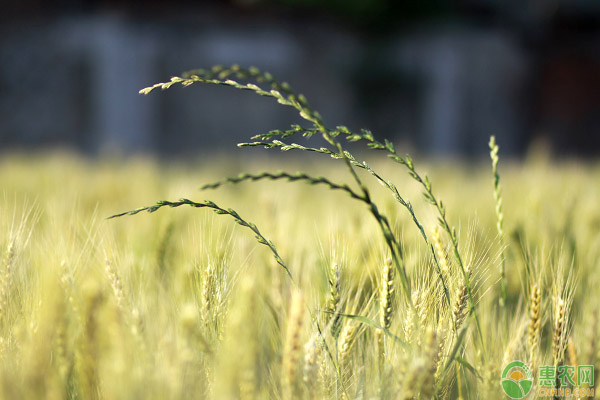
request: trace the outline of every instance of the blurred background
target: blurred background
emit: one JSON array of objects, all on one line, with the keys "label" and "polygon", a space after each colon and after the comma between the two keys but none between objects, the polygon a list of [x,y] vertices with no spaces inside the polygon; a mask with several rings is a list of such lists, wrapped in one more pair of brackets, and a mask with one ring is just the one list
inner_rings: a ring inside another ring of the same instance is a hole
[{"label": "blurred background", "polygon": [[503,153],[519,157],[539,142],[559,156],[594,157],[600,153],[600,1],[590,0],[432,0],[410,1],[382,0],[289,0],[167,1],[0,0],[0,150],[5,151],[69,147],[86,154],[149,152],[168,157],[200,154],[230,148],[254,134],[285,128],[298,121],[294,112],[255,95],[221,87],[176,88],[143,96],[138,94],[139,89],[194,68],[205,68],[216,64],[254,66],[270,72],[305,95],[330,126],[344,124],[352,129],[369,128],[380,138],[388,137],[412,150],[434,155],[463,156],[486,155],[489,135],[496,134]]}]

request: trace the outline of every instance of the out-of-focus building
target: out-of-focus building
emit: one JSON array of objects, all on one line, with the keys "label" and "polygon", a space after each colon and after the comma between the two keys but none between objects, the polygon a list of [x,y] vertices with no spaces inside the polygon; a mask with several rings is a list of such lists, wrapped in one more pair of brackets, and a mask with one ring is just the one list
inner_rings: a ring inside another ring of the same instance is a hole
[{"label": "out-of-focus building", "polygon": [[428,1],[413,9],[389,0],[374,1],[371,8],[364,8],[363,2],[320,2],[307,0],[208,2],[85,2],[76,0],[47,2],[9,0],[0,17],[0,146],[3,150],[64,145],[92,153],[108,149],[124,152],[149,151],[165,154],[195,153],[228,147],[255,134],[299,122],[298,116],[266,99],[222,87],[174,88],[164,93],[141,96],[137,90],[189,69],[220,64],[254,65],[273,73],[305,94],[330,126],[344,124],[353,129],[370,128],[377,136],[393,138],[427,153],[456,155],[484,154],[489,135],[496,135],[505,153],[523,153],[534,139],[547,141],[557,152],[584,155],[598,154],[600,145],[600,2],[583,1],[547,1],[524,4],[511,1]]}]

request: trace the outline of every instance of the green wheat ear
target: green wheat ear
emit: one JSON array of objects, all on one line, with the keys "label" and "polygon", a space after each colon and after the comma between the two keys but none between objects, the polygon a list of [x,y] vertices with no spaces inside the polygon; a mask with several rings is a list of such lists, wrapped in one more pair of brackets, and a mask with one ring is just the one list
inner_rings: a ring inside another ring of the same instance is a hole
[{"label": "green wheat ear", "polygon": [[505,260],[504,237],[504,232],[503,225],[504,217],[502,209],[502,189],[500,183],[500,177],[498,172],[498,168],[499,156],[498,158],[499,147],[496,143],[495,136],[491,136],[489,141],[490,155],[492,162],[492,166],[494,190],[495,208],[497,219],[497,228],[501,250],[501,292],[500,305],[505,306],[507,295],[507,285],[505,273]]}]

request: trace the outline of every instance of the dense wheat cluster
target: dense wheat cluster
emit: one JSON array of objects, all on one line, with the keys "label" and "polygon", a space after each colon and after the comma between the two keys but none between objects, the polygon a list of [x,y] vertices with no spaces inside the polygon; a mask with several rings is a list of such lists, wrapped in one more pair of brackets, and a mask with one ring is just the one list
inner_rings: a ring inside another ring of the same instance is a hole
[{"label": "dense wheat cluster", "polygon": [[[167,398],[402,399],[506,398],[499,384],[503,367],[512,360],[522,360],[535,372],[538,365],[597,364],[600,245],[600,195],[598,166],[559,163],[535,154],[522,164],[498,163],[498,147],[491,141],[491,163],[463,164],[417,163],[399,153],[390,141],[379,142],[368,130],[357,134],[342,126],[329,130],[304,99],[266,74],[234,68],[195,72],[166,84],[218,83],[254,91],[297,109],[310,126],[266,133],[247,145],[298,151],[260,161],[238,157],[235,165],[225,158],[169,165],[148,159],[87,161],[68,155],[29,157],[5,156],[0,164],[0,397],[8,399],[163,399]],[[105,218],[141,204],[180,197],[141,209],[157,213],[112,219]],[[226,80],[231,76],[270,85],[272,89]],[[324,138],[325,147],[310,147],[313,134]]]}]

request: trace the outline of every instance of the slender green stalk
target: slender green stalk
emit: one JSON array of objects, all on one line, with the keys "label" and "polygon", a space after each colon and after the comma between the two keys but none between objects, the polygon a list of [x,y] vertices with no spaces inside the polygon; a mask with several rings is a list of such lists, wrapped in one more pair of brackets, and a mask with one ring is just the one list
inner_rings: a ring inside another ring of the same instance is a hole
[{"label": "slender green stalk", "polygon": [[502,189],[500,183],[500,177],[498,171],[498,165],[499,159],[498,155],[499,147],[496,143],[494,136],[491,136],[489,141],[490,155],[492,162],[492,166],[494,189],[495,209],[497,217],[497,227],[501,253],[501,296],[500,303],[503,307],[506,302],[507,294],[507,285],[505,273],[505,259],[504,236],[503,224],[504,218],[502,208]]},{"label": "slender green stalk", "polygon": [[[356,172],[353,163],[341,144],[336,138],[341,132],[327,129],[319,113],[310,107],[305,97],[301,94],[296,94],[287,83],[278,83],[270,73],[262,73],[256,68],[244,69],[235,65],[229,68],[217,66],[209,70],[198,69],[185,73],[183,77],[173,77],[169,82],[159,83],[141,90],[140,94],[147,94],[156,88],[167,89],[178,83],[184,86],[189,86],[195,83],[204,83],[230,86],[242,90],[252,91],[259,95],[276,99],[278,103],[294,108],[298,111],[300,116],[314,125],[314,130],[304,130],[305,135],[310,136],[318,132],[335,150],[336,156],[344,160],[349,172],[359,187],[363,197],[369,205],[369,210],[379,225],[396,267],[400,273],[405,295],[410,303],[410,283],[406,273],[402,249],[399,241],[395,236],[386,217],[381,214],[372,199],[369,191]],[[260,83],[265,83],[271,85],[271,90],[267,91],[253,83],[240,83],[230,77],[240,80],[251,80]],[[298,133],[304,129],[293,128],[294,133]],[[288,131],[288,135],[294,134]]]},{"label": "slender green stalk", "polygon": [[292,274],[288,267],[280,256],[274,244],[269,240],[265,238],[254,223],[245,220],[234,210],[230,208],[226,209],[220,207],[212,201],[195,202],[188,199],[183,198],[176,202],[166,201],[159,201],[154,205],[140,208],[126,212],[120,213],[109,217],[109,219],[128,215],[134,215],[144,211],[151,213],[155,212],[161,208],[167,206],[173,208],[183,206],[188,206],[196,208],[206,208],[213,209],[218,215],[229,215],[234,218],[235,222],[242,226],[249,228],[255,235],[257,241],[270,249],[276,261],[286,272],[292,281],[294,281]]},{"label": "slender green stalk", "polygon": [[340,190],[346,192],[351,198],[362,201],[365,201],[364,197],[356,193],[346,184],[337,184],[324,177],[314,177],[307,174],[299,172],[294,174],[291,174],[284,172],[271,173],[267,172],[262,172],[258,174],[251,174],[245,173],[235,177],[229,177],[222,181],[204,185],[201,188],[201,190],[211,189],[215,189],[227,184],[236,184],[248,181],[271,180],[286,180],[290,182],[300,181],[304,181],[309,184],[314,185],[324,185],[333,190]]}]

